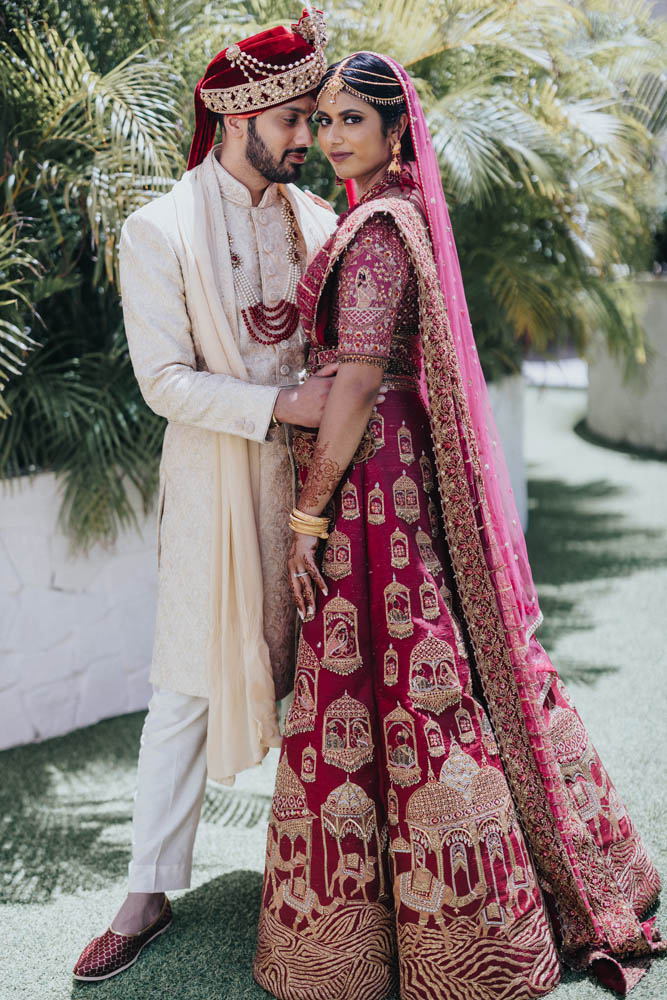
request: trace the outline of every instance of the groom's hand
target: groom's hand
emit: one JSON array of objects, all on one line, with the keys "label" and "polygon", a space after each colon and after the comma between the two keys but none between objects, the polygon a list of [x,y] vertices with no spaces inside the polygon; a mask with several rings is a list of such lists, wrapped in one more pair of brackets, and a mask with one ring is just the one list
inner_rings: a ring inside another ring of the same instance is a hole
[{"label": "groom's hand", "polygon": [[[302,384],[281,389],[277,397],[273,413],[278,421],[306,427],[319,427],[327,400],[332,387],[338,366],[335,362],[324,366]],[[383,403],[385,387],[382,385],[376,402]]]},{"label": "groom's hand", "polygon": [[274,415],[278,421],[306,427],[319,427],[329,393],[333,385],[334,378],[338,368],[338,364],[328,364],[300,385],[287,387],[279,392],[274,409]]}]

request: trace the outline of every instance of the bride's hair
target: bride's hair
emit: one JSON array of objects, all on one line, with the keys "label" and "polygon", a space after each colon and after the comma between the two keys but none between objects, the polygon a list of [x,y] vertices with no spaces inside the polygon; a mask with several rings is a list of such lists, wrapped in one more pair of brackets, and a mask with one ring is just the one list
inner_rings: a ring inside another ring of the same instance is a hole
[{"label": "bride's hair", "polygon": [[[390,65],[373,53],[361,52],[329,66],[317,89],[318,96],[336,77],[341,81],[345,90],[372,105],[378,112],[382,121],[382,130],[385,137],[398,122],[402,114],[408,112],[401,85]],[[409,126],[404,131],[401,142],[401,155],[403,161],[414,160],[415,156]]]}]

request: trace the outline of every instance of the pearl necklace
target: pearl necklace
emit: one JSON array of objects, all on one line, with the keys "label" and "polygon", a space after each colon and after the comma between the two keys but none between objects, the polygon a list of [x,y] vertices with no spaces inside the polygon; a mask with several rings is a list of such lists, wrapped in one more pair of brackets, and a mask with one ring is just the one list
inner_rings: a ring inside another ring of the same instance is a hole
[{"label": "pearl necklace", "polygon": [[241,313],[249,334],[256,342],[265,345],[274,345],[290,338],[294,333],[299,322],[299,312],[296,304],[298,283],[301,277],[300,260],[297,245],[297,226],[293,211],[287,199],[281,196],[281,207],[285,225],[287,245],[287,256],[289,267],[286,291],[283,297],[275,306],[266,306],[254,290],[244,270],[240,255],[234,250],[232,236],[228,232],[234,286],[242,307]]}]

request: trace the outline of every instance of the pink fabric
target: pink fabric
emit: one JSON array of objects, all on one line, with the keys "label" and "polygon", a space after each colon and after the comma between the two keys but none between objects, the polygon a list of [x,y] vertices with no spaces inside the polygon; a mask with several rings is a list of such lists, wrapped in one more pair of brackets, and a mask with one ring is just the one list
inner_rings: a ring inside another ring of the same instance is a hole
[{"label": "pink fabric", "polygon": [[[518,516],[510,479],[496,427],[470,321],[457,252],[446,202],[443,191],[439,166],[421,104],[413,84],[405,69],[390,57],[376,54],[392,68],[402,85],[408,109],[409,125],[417,162],[409,166],[421,190],[437,268],[446,305],[483,469],[484,484],[493,535],[491,546],[492,569],[505,562],[517,604],[521,624],[529,637],[542,621],[528,558],[523,532]],[[355,198],[353,185],[345,184],[349,200],[351,191]]]},{"label": "pink fabric", "polygon": [[[541,620],[525,543],[472,332],[455,245],[436,158],[418,96],[405,70],[391,58],[380,56],[402,83],[417,162],[408,165],[421,191],[432,246],[468,412],[460,412],[460,441],[464,452],[480,462],[466,462],[470,491],[479,518],[478,527],[501,618],[518,700],[543,790],[536,789],[539,805],[533,810],[519,786],[512,788],[522,806],[522,820],[528,834],[538,840],[532,845],[559,877],[553,885],[564,935],[563,947],[570,963],[584,967],[592,964],[601,979],[627,992],[645,970],[645,956],[666,946],[653,940],[637,918],[645,909],[646,899],[633,909],[633,893],[610,872],[589,827],[584,828],[573,804],[542,709],[541,696],[548,678],[557,677],[550,660],[533,635]],[[506,693],[492,695],[494,723],[510,733],[518,722],[508,707],[509,685]],[[648,858],[641,866],[647,870],[653,898],[659,889],[659,879]],[[552,826],[555,837],[548,849],[543,826]],[[517,768],[510,767],[511,780],[520,783],[523,779]]]}]

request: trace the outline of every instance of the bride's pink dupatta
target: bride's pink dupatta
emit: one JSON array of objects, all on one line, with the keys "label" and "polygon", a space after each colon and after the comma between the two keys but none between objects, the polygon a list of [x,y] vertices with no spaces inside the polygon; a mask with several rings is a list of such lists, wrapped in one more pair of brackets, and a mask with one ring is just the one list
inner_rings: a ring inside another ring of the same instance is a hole
[{"label": "bride's pink dupatta", "polygon": [[[578,967],[592,966],[602,981],[625,994],[645,972],[648,956],[665,945],[656,941],[652,921],[641,922],[642,912],[654,901],[660,888],[659,878],[645,852],[636,862],[643,875],[642,891],[626,894],[569,796],[542,707],[557,673],[533,634],[542,621],[525,542],[470,323],[458,259],[436,157],[418,96],[406,70],[392,59],[381,55],[402,84],[417,162],[407,165],[422,192],[435,268],[428,247],[420,258],[428,262],[419,276],[421,287],[422,332],[425,366],[422,382],[430,417],[444,517],[453,566],[483,689],[503,758],[504,768],[548,899],[567,962]],[[419,252],[411,251],[419,272]]]}]

